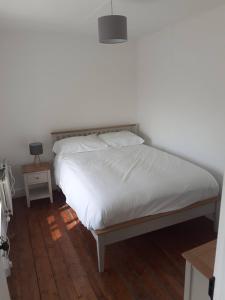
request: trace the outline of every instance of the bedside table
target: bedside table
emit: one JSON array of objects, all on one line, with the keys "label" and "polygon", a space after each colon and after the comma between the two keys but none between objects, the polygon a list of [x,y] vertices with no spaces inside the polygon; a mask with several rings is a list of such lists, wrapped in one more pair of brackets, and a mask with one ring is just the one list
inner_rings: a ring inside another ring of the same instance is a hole
[{"label": "bedside table", "polygon": [[184,300],[209,300],[210,298],[208,294],[209,282],[210,278],[212,278],[214,269],[215,256],[216,250],[216,245],[217,241],[215,240],[205,244],[188,251],[182,254],[182,255],[186,260],[185,279]]},{"label": "bedside table", "polygon": [[23,173],[24,177],[25,189],[27,201],[27,206],[30,207],[30,202],[33,200],[45,198],[50,198],[50,202],[53,203],[52,189],[51,178],[50,163],[46,162],[42,162],[44,163],[36,164],[31,164],[23,165],[22,168]]}]

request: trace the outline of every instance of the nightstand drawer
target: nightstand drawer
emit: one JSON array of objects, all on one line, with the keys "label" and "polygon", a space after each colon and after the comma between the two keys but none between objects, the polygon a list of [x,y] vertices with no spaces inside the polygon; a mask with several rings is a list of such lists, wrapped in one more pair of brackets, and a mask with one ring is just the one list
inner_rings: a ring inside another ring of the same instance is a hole
[{"label": "nightstand drawer", "polygon": [[28,184],[36,184],[48,182],[48,172],[44,171],[45,172],[35,172],[27,174],[27,180]]}]

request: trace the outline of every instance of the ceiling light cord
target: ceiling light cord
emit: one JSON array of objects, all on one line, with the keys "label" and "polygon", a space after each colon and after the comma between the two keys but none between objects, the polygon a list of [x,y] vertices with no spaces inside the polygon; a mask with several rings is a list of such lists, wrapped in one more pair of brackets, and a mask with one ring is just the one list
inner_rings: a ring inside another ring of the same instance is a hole
[{"label": "ceiling light cord", "polygon": [[112,0],[111,1],[111,15],[113,15],[113,4]]}]

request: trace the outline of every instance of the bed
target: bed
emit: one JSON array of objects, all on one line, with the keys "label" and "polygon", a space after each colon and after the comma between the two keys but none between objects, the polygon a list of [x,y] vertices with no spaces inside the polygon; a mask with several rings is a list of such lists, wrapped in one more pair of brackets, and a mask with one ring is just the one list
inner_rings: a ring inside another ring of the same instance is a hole
[{"label": "bed", "polygon": [[[56,183],[65,194],[67,204],[75,210],[80,220],[91,232],[96,240],[97,245],[98,263],[99,272],[104,272],[104,262],[105,246],[123,240],[198,217],[213,214],[216,220],[217,203],[219,188],[217,183],[213,176],[203,169],[189,162],[149,146],[141,144],[118,148],[112,147],[103,150],[79,153],[56,154],[54,165]],[[53,142],[72,136],[81,136],[111,132],[129,131],[137,134],[137,124],[79,130],[52,132]]]}]

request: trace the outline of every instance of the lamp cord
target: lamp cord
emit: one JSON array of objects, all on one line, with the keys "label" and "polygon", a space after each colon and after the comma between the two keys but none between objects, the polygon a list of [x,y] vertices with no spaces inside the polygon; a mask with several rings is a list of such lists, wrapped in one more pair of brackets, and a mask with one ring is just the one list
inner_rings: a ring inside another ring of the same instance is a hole
[{"label": "lamp cord", "polygon": [[113,16],[113,5],[112,0],[111,1],[111,13]]}]

